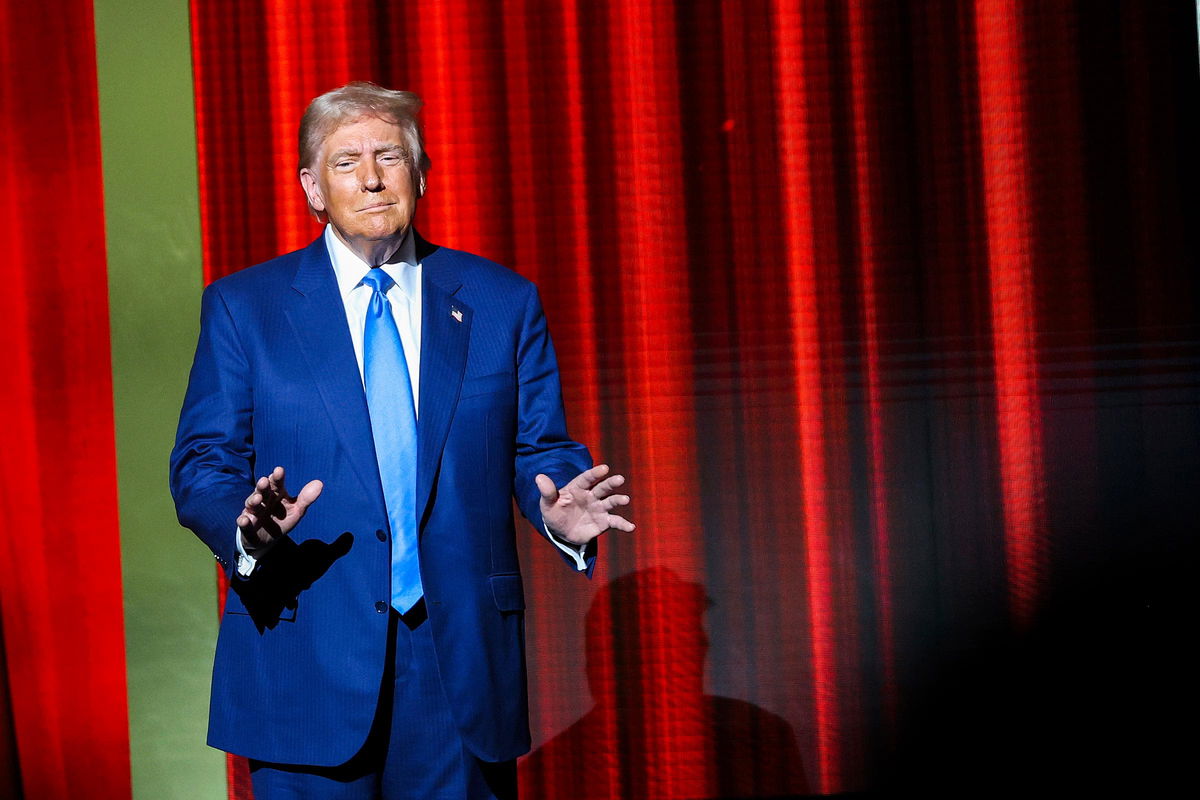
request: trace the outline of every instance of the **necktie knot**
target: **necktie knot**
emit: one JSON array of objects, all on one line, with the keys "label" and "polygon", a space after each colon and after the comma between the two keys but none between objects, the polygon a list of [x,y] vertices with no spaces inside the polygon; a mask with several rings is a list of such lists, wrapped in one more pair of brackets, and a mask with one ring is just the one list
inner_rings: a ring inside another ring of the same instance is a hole
[{"label": "necktie knot", "polygon": [[386,295],[387,291],[396,283],[393,279],[387,272],[380,268],[376,267],[371,269],[362,279],[362,283],[376,292]]}]

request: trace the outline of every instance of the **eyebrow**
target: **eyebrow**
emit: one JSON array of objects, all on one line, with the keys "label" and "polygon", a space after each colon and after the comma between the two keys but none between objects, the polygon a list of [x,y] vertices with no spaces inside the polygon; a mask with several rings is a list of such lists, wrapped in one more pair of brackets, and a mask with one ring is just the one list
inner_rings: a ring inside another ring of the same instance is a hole
[{"label": "eyebrow", "polygon": [[[361,148],[355,147],[346,147],[336,151],[329,156],[328,163],[334,163],[348,156],[357,156],[362,154]],[[395,152],[406,155],[407,151],[403,145],[399,144],[386,144],[377,147],[372,151],[377,155],[387,153]]]}]

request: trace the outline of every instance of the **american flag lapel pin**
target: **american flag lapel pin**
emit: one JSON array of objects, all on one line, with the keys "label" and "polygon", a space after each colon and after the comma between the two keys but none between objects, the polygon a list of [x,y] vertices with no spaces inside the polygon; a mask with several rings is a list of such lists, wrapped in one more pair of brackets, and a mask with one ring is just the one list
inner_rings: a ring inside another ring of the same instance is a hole
[{"label": "american flag lapel pin", "polygon": [[463,320],[463,315],[462,311],[457,308],[452,306],[450,312],[451,315],[457,323],[461,323]]}]

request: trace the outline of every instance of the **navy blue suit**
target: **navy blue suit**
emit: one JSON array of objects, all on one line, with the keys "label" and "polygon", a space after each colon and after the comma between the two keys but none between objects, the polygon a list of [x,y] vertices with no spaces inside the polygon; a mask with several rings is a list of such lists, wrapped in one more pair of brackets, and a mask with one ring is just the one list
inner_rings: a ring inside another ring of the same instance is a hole
[{"label": "navy blue suit", "polygon": [[[330,766],[348,761],[365,742],[376,709],[388,640],[389,559],[388,524],[364,394],[338,288],[322,237],[310,246],[216,281],[204,292],[200,336],[171,461],[171,486],[181,523],[195,532],[229,571],[236,552],[234,523],[257,477],[282,464],[294,489],[315,478],[324,481],[324,492],[289,536],[279,541],[248,580],[233,575],[220,630],[213,676],[209,745],[267,762]],[[592,464],[586,448],[567,437],[557,365],[536,289],[529,281],[483,258],[417,241],[423,272],[418,438],[418,499],[421,575],[440,674],[450,708],[465,745],[485,762],[512,759],[529,749],[524,651],[524,596],[514,539],[512,497],[537,530],[543,530],[534,475],[544,472],[561,486]]]}]

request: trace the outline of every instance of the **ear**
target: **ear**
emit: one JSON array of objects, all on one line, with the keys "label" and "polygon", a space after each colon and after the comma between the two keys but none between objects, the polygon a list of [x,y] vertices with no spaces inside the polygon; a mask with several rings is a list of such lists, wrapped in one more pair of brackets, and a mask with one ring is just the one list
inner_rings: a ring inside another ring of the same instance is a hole
[{"label": "ear", "polygon": [[425,194],[426,188],[426,176],[421,172],[418,176],[417,193],[417,197],[420,198]]},{"label": "ear", "polygon": [[325,211],[325,205],[319,184],[314,174],[307,168],[301,168],[299,175],[302,186],[310,207],[315,212],[320,213]]}]

